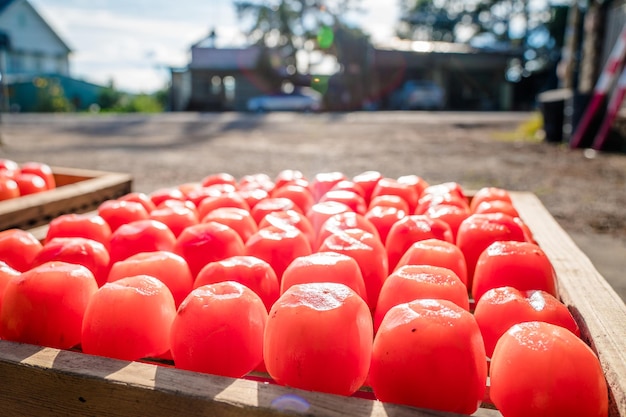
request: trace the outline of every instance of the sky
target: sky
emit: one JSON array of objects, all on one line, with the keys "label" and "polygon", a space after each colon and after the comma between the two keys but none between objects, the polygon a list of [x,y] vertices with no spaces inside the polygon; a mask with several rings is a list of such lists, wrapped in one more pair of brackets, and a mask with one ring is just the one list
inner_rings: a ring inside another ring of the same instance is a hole
[{"label": "sky", "polygon": [[[112,81],[117,89],[134,93],[150,93],[165,87],[170,80],[170,67],[184,67],[188,63],[190,46],[207,35],[214,27],[220,45],[239,44],[243,41],[232,0],[28,0],[72,50],[70,57],[70,72],[73,77],[106,86]],[[362,28],[371,34],[373,41],[384,41],[392,36],[393,28],[398,19],[396,2],[391,0],[361,0],[365,10],[356,20]]]}]

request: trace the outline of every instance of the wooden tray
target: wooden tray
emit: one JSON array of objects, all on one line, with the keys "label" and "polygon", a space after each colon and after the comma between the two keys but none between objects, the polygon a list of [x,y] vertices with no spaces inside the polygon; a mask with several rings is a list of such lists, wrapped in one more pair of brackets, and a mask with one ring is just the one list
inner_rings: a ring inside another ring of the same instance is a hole
[{"label": "wooden tray", "polygon": [[0,230],[14,228],[29,229],[36,226],[46,224],[59,215],[69,213],[80,213],[93,210],[105,200],[117,198],[131,191],[132,185],[132,179],[129,174],[70,168],[52,167],[57,187],[56,189],[0,202]]},{"label": "wooden tray", "polygon": [[[46,416],[69,415],[104,415],[127,416],[150,415],[177,416],[277,416],[286,414],[277,408],[277,400],[295,394],[300,400],[295,402],[301,410],[293,415],[334,417],[359,416],[407,416],[415,417],[456,415],[389,404],[365,398],[344,397],[292,389],[253,379],[235,379],[183,371],[159,364],[114,360],[75,352],[0,341],[0,379],[4,382],[0,394],[0,408],[5,414]],[[560,296],[569,307],[579,324],[583,337],[598,354],[610,388],[610,417],[626,417],[626,306],[586,257],[533,194],[516,192],[512,195],[515,205],[537,241],[551,259],[558,275]],[[481,408],[473,415],[483,417],[502,416],[497,410]]]}]

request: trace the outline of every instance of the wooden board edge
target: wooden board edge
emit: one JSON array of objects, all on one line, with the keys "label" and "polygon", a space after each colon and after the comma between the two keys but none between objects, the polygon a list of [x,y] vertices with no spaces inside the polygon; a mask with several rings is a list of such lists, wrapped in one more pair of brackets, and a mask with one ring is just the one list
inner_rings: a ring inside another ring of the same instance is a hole
[{"label": "wooden board edge", "polygon": [[[74,352],[12,342],[0,341],[0,373],[6,383],[0,394],[0,403],[6,411],[18,406],[22,415],[52,416],[61,414],[72,415],[108,415],[125,416],[150,415],[187,416],[192,415],[261,416],[303,415],[333,417],[359,416],[380,417],[454,417],[458,414],[419,409],[366,399],[299,390],[252,380],[230,378],[185,371],[150,363],[122,361]],[[502,417],[498,411],[480,408],[473,416],[478,417]]]},{"label": "wooden board edge", "polygon": [[619,296],[597,270],[590,260],[579,248],[543,205],[537,196],[532,193],[522,192],[510,192],[513,202],[522,219],[530,227],[536,241],[550,259],[557,275],[561,301],[567,305],[577,321],[581,330],[581,335],[599,357],[610,390],[611,416],[626,416],[626,306]]}]

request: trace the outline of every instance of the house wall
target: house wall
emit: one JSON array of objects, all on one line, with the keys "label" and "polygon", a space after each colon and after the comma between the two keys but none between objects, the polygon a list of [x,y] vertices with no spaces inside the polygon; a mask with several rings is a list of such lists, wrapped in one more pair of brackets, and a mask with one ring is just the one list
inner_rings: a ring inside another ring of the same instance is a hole
[{"label": "house wall", "polygon": [[10,4],[0,15],[0,29],[7,33],[10,39],[10,49],[7,54],[5,70],[7,74],[22,73],[55,73],[63,75],[69,75],[68,48],[29,4],[24,0],[18,0]]}]

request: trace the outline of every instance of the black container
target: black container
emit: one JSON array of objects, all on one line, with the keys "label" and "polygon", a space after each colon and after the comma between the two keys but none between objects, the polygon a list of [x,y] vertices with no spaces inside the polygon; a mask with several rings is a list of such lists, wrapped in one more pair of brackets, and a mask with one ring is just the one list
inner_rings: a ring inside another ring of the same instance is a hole
[{"label": "black container", "polygon": [[543,119],[543,129],[545,133],[545,141],[553,143],[562,143],[564,139],[563,131],[565,118],[564,115],[565,107],[565,103],[572,98],[572,91],[569,89],[557,89],[546,91],[538,95],[538,100]]}]

